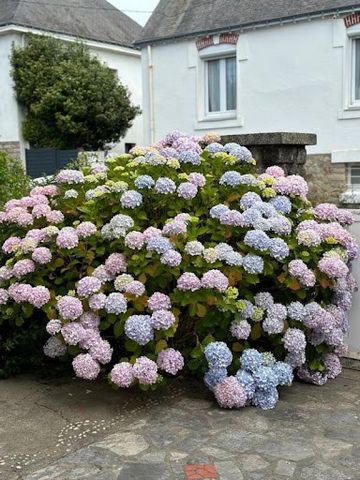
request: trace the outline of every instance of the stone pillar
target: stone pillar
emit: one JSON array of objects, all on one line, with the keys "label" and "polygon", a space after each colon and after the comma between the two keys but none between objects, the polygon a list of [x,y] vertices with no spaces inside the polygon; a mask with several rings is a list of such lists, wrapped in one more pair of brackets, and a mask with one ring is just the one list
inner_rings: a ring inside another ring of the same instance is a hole
[{"label": "stone pillar", "polygon": [[235,142],[248,148],[252,153],[261,171],[263,171],[269,166],[276,165],[282,167],[287,175],[294,174],[305,175],[306,149],[306,145],[315,145],[318,137],[314,134],[306,133],[284,132],[277,132],[275,133],[258,133],[250,134],[228,135],[222,136],[222,143]]},{"label": "stone pillar", "polygon": [[21,160],[20,143],[15,141],[13,142],[0,142],[0,151],[4,152],[12,157]]}]

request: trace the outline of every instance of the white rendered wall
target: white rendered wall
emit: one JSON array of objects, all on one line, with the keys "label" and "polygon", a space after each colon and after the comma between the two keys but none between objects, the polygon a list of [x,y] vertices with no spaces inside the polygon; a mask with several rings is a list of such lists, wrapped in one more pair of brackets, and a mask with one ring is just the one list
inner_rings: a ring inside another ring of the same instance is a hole
[{"label": "white rendered wall", "polygon": [[18,106],[13,88],[13,82],[10,74],[11,68],[10,63],[10,59],[12,44],[20,41],[21,37],[16,34],[8,34],[0,37],[0,142],[13,142],[20,141],[19,114]]},{"label": "white rendered wall", "polygon": [[[354,358],[360,359],[360,290],[354,294],[354,295],[352,308],[349,315],[350,325],[350,329],[348,337],[348,342],[350,350],[348,356]],[[360,210],[354,210],[355,221],[350,230],[355,237],[358,243],[360,243]],[[360,261],[358,258],[354,263],[352,271],[360,287]]]},{"label": "white rendered wall", "polygon": [[[239,84],[238,90],[239,100],[238,118],[229,126],[231,122],[222,121],[198,123],[198,103],[205,101],[200,93],[198,75],[199,59],[193,39],[169,44],[159,44],[152,46],[154,87],[155,139],[161,138],[166,132],[175,129],[201,134],[207,130],[216,130],[223,134],[280,131],[313,132],[318,134],[318,145],[308,149],[310,153],[328,153],[335,150],[360,149],[360,111],[357,118],[339,119],[343,112],[343,86],[344,57],[346,50],[346,30],[342,19],[325,19],[260,29],[240,34],[237,48]],[[144,98],[145,140],[149,139],[149,95]],[[143,68],[144,90],[148,75],[146,50],[143,48]]]},{"label": "white rendered wall", "polygon": [[[117,71],[119,80],[123,85],[127,86],[131,94],[131,102],[137,106],[142,106],[142,86],[141,63],[140,53],[136,56],[108,50],[91,48],[91,52],[94,54],[109,67]],[[133,143],[138,144],[142,143],[142,138],[143,120],[141,115],[138,115],[135,119],[132,126],[127,132],[125,137],[117,145],[115,150],[123,152],[125,143]]]}]

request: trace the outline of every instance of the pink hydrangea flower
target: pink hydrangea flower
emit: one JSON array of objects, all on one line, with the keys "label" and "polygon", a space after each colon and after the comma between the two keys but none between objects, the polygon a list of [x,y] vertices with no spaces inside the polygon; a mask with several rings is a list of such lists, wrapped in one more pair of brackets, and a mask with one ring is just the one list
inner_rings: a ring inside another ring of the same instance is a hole
[{"label": "pink hydrangea flower", "polygon": [[28,284],[17,283],[13,283],[8,289],[8,293],[11,299],[12,299],[17,303],[28,302],[30,299],[32,292],[32,286]]},{"label": "pink hydrangea flower", "polygon": [[166,295],[159,292],[155,292],[154,294],[150,296],[147,302],[148,308],[152,311],[163,310],[167,310],[171,308],[171,302],[170,298]]},{"label": "pink hydrangea flower", "polygon": [[111,347],[109,342],[105,340],[100,340],[94,344],[90,347],[89,352],[92,357],[93,358],[98,361],[102,364],[106,364],[110,362],[112,357],[113,350]]},{"label": "pink hydrangea flower", "polygon": [[223,273],[218,270],[210,270],[203,275],[201,280],[201,284],[203,288],[207,288],[214,289],[218,290],[220,292],[224,292],[228,286],[229,282],[227,278]]},{"label": "pink hydrangea flower", "polygon": [[51,261],[52,257],[51,251],[48,248],[44,247],[38,247],[33,251],[32,256],[32,260],[38,263],[43,265],[48,263]]},{"label": "pink hydrangea flower", "polygon": [[51,336],[55,335],[61,331],[62,325],[61,321],[57,319],[53,319],[48,322],[46,326],[46,330]]},{"label": "pink hydrangea flower", "polygon": [[134,295],[138,297],[144,295],[145,291],[145,287],[144,284],[139,281],[132,281],[125,286],[125,291],[126,293]]},{"label": "pink hydrangea flower", "polygon": [[74,297],[68,296],[63,296],[58,300],[57,304],[57,308],[61,317],[66,320],[75,320],[81,316],[83,312],[82,302],[78,299]]},{"label": "pink hydrangea flower", "polygon": [[283,177],[285,176],[285,172],[284,171],[281,167],[277,166],[274,165],[267,168],[265,171],[266,174],[276,178]]},{"label": "pink hydrangea flower", "polygon": [[115,365],[111,371],[110,376],[112,382],[118,386],[124,388],[128,388],[134,380],[133,365],[128,362],[122,362]]},{"label": "pink hydrangea flower", "polygon": [[53,210],[48,213],[47,212],[46,218],[49,223],[54,224],[58,224],[64,221],[64,216],[61,211],[57,210]]},{"label": "pink hydrangea flower", "polygon": [[234,376],[232,376],[224,379],[216,384],[213,391],[214,391],[215,397],[219,405],[223,408],[240,408],[245,406],[247,398],[245,392],[243,388]]},{"label": "pink hydrangea flower", "polygon": [[50,297],[51,298],[49,289],[43,286],[35,286],[37,287],[33,287],[28,301],[35,307],[37,308],[41,308],[50,301]]},{"label": "pink hydrangea flower", "polygon": [[57,237],[56,241],[56,245],[60,248],[68,249],[72,249],[78,246],[79,242],[79,238],[77,234],[75,229],[71,227],[63,227],[65,228],[61,229]]},{"label": "pink hydrangea flower", "polygon": [[77,377],[82,378],[88,380],[95,380],[100,372],[100,366],[98,362],[92,358],[90,354],[80,354],[75,357],[72,363],[73,368],[75,373]]},{"label": "pink hydrangea flower", "polygon": [[77,294],[81,297],[88,297],[93,294],[98,293],[102,285],[101,281],[97,278],[92,276],[87,276],[83,278],[78,282],[77,290]]},{"label": "pink hydrangea flower", "polygon": [[76,231],[80,239],[81,238],[86,238],[90,236],[95,234],[97,231],[96,225],[91,222],[87,221],[81,223],[77,226]]},{"label": "pink hydrangea flower", "polygon": [[127,264],[126,259],[124,255],[120,253],[112,253],[105,262],[105,267],[107,271],[108,272],[112,275],[117,275],[120,273],[126,272],[127,266]]},{"label": "pink hydrangea flower", "polygon": [[158,376],[158,370],[157,365],[155,362],[144,356],[140,356],[142,357],[138,357],[133,367],[134,377],[137,378],[140,384],[152,384],[156,383]]},{"label": "pink hydrangea flower", "polygon": [[18,279],[26,275],[35,271],[35,264],[32,260],[28,259],[23,259],[25,260],[20,260],[14,264],[12,272],[13,274]]},{"label": "pink hydrangea flower", "polygon": [[168,348],[161,351],[158,356],[157,360],[157,364],[160,369],[170,374],[175,375],[181,370],[183,369],[184,365],[184,358],[180,352],[172,348]]},{"label": "pink hydrangea flower", "polygon": [[185,272],[178,278],[177,283],[177,287],[179,290],[186,291],[193,291],[199,290],[202,286],[202,284],[199,278],[193,273],[189,272]]}]

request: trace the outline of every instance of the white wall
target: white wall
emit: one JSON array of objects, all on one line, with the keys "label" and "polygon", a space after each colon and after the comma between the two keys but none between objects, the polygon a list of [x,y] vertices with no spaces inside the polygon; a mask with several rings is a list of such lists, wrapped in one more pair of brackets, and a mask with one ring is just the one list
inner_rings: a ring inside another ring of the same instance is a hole
[{"label": "white wall", "polygon": [[[349,335],[348,336],[349,352],[348,356],[354,358],[360,359],[360,290],[354,294],[352,308],[349,315],[350,327]],[[353,213],[355,217],[355,221],[350,230],[355,237],[358,243],[360,243],[360,210],[354,210]],[[356,279],[360,288],[360,259],[357,259],[354,263],[353,267],[352,272]]]},{"label": "white wall", "polygon": [[16,141],[20,141],[19,115],[18,107],[13,88],[13,82],[10,73],[11,69],[10,62],[11,49],[13,43],[18,43],[21,37],[16,34],[9,34],[4,36],[0,36],[0,142]]},{"label": "white wall", "polygon": [[[0,31],[0,142],[4,141],[20,141],[23,161],[25,162],[25,150],[26,142],[22,139],[21,128],[22,114],[16,100],[12,84],[10,73],[11,68],[9,59],[12,43],[19,43],[23,42],[25,33],[30,30],[20,27],[14,27],[17,31]],[[117,70],[120,81],[130,89],[132,102],[136,105],[142,106],[142,87],[141,64],[140,52],[127,48],[123,48],[110,45],[106,46],[97,42],[89,41],[88,44],[91,52],[111,68]],[[140,114],[134,121],[132,126],[128,131],[125,137],[116,145],[115,150],[120,152],[124,151],[125,143],[142,143],[142,136],[143,122]],[[75,41],[71,37],[63,35],[56,35],[57,38],[67,41]]]},{"label": "white wall", "polygon": [[[159,138],[173,128],[200,134],[205,130],[215,130],[221,133],[247,133],[277,131],[313,132],[318,134],[318,146],[308,148],[310,153],[327,153],[337,150],[352,148],[360,150],[360,111],[355,119],[339,119],[343,110],[343,60],[345,52],[346,30],[342,19],[333,20],[327,19],[262,29],[241,33],[237,47],[239,83],[239,106],[238,118],[228,127],[225,122],[207,122],[203,125],[197,121],[198,111],[197,103],[201,101],[198,77],[199,59],[193,39],[170,44],[157,44],[152,46],[154,87],[155,139]],[[149,140],[149,98],[149,94],[144,98],[145,142]],[[144,88],[147,82],[147,53],[143,48],[143,64]]]}]

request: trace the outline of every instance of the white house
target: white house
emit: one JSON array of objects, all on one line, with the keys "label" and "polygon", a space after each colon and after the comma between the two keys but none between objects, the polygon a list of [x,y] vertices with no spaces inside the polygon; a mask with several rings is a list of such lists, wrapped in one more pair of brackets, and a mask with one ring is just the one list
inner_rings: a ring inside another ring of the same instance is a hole
[{"label": "white house", "polygon": [[[22,114],[14,93],[12,79],[10,73],[10,59],[12,44],[21,45],[24,41],[24,34],[30,32],[40,34],[50,34],[57,38],[70,42],[80,40],[89,46],[90,50],[112,69],[116,70],[120,81],[129,88],[132,95],[132,102],[137,105],[142,105],[141,68],[140,50],[133,46],[133,40],[141,34],[141,28],[138,24],[104,0],[84,0],[80,2],[71,0],[38,0],[31,2],[24,0],[0,0],[0,150],[6,150],[15,155],[21,157],[25,164],[25,150],[28,146],[22,136],[21,130]],[[116,147],[120,151],[124,151],[127,145],[139,143],[142,139],[142,117],[137,117],[125,137]]]},{"label": "white house", "polygon": [[200,135],[211,129],[226,134],[287,131],[317,133],[318,144],[308,148],[309,157],[307,167],[309,176],[318,179],[318,187],[326,198],[337,199],[346,188],[360,187],[360,2],[354,0],[194,0],[161,0],[136,44],[142,48],[144,142],[149,143],[158,139],[173,128]]}]

